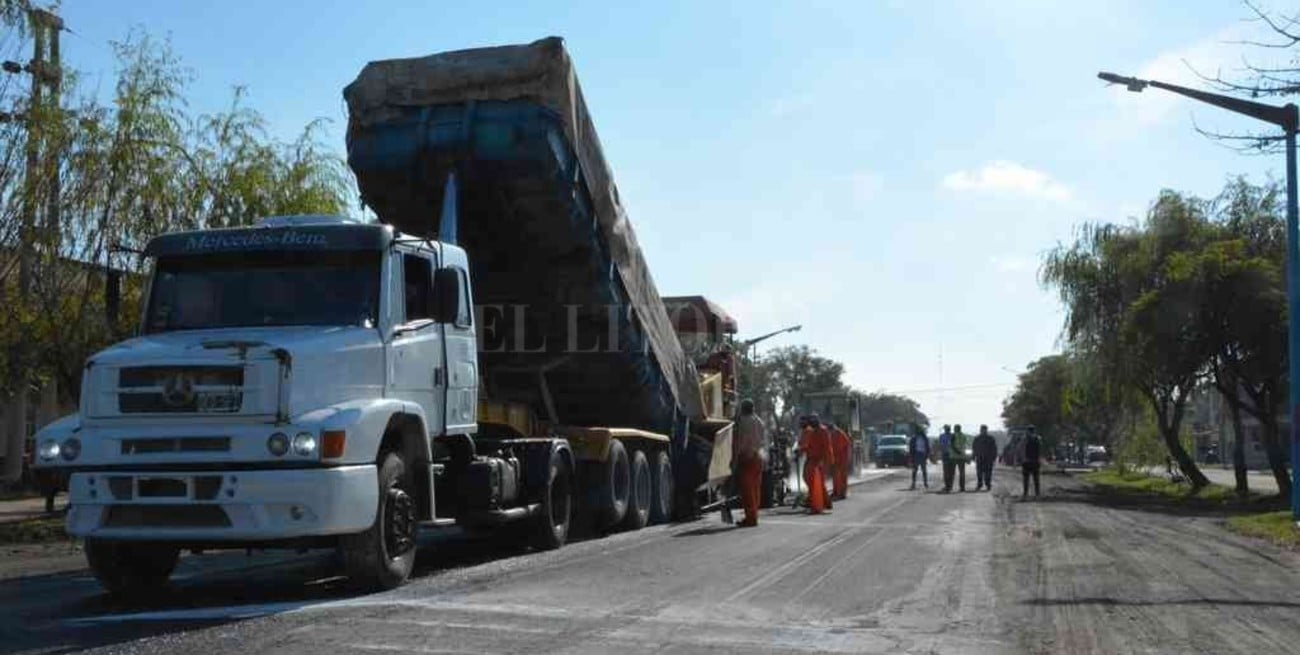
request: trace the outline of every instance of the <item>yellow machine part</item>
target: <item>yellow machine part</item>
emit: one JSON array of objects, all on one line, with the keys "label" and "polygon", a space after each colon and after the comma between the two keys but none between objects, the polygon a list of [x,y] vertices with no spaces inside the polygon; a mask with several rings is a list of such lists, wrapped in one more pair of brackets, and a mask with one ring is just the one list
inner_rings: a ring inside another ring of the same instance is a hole
[{"label": "yellow machine part", "polygon": [[478,409],[478,424],[490,424],[509,428],[521,437],[528,437],[537,434],[536,421],[530,408],[527,404],[501,401],[493,401],[480,397]]},{"label": "yellow machine part", "polygon": [[578,460],[603,462],[608,457],[611,441],[617,439],[627,444],[642,443],[643,447],[655,444],[666,449],[670,443],[669,436],[630,428],[558,426],[553,429],[555,433],[567,439],[574,454]]},{"label": "yellow machine part", "polygon": [[703,373],[700,377],[701,402],[707,416],[711,418],[720,418],[725,416],[725,407],[726,401],[723,383],[723,377],[721,373]]}]

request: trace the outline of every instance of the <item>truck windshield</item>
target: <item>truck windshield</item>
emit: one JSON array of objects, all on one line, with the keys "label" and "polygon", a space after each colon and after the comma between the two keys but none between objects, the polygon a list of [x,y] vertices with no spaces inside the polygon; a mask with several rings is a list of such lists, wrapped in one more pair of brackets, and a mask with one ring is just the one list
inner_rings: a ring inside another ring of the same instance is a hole
[{"label": "truck windshield", "polygon": [[227,253],[160,258],[156,265],[144,327],[146,332],[235,327],[306,325],[371,327],[376,324],[378,313],[380,253],[372,251],[298,252],[275,251]]}]

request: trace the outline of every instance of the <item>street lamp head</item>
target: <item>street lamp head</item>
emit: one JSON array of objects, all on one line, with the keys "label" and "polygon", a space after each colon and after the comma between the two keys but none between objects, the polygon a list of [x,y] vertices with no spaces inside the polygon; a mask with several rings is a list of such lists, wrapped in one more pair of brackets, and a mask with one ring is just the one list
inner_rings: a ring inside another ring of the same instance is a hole
[{"label": "street lamp head", "polygon": [[1107,72],[1099,72],[1097,76],[1104,81],[1114,84],[1123,84],[1130,92],[1140,92],[1144,90],[1148,84],[1145,80],[1141,80],[1133,77],[1127,77]]}]

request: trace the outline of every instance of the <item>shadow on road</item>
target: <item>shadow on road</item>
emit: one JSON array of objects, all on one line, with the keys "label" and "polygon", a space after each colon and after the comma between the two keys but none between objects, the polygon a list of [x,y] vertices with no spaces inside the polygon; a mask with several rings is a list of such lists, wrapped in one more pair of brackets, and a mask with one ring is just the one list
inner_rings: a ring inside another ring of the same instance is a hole
[{"label": "shadow on road", "polygon": [[1110,597],[1082,597],[1073,599],[1031,599],[1021,603],[1026,605],[1051,607],[1089,605],[1114,606],[1232,606],[1282,608],[1300,608],[1300,602],[1241,599],[1198,598],[1159,600],[1145,600],[1121,599]]},{"label": "shadow on road", "polygon": [[721,533],[731,532],[738,529],[735,525],[724,525],[726,524],[707,527],[701,527],[672,534],[673,538],[708,536]]}]

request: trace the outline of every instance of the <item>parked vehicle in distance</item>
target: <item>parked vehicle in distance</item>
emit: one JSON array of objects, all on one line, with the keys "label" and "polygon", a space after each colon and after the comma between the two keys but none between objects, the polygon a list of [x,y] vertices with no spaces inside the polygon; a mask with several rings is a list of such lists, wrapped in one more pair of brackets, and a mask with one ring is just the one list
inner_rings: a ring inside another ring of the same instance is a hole
[{"label": "parked vehicle in distance", "polygon": [[906,435],[892,434],[888,435],[882,435],[877,439],[875,452],[872,456],[878,467],[901,466],[908,466],[908,439]]}]

